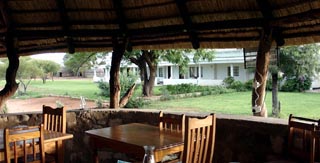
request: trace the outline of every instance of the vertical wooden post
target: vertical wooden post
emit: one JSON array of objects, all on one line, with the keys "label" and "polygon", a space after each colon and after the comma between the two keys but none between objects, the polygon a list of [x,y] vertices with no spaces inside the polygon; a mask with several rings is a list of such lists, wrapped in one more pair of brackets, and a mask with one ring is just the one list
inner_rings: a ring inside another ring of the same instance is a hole
[{"label": "vertical wooden post", "polygon": [[110,87],[110,108],[119,108],[121,86],[120,83],[120,63],[124,54],[125,50],[125,44],[124,42],[120,42],[119,38],[115,37],[113,39],[113,48],[111,64],[110,77],[109,83]]},{"label": "vertical wooden post", "polygon": [[256,70],[253,82],[252,99],[252,111],[254,116],[260,116],[267,117],[268,115],[267,109],[265,103],[265,94],[266,84],[268,72],[268,68],[270,57],[270,51],[273,40],[272,32],[272,28],[268,27],[265,27],[262,32],[262,36],[261,37],[257,54],[256,65]]},{"label": "vertical wooden post", "polygon": [[[11,34],[7,34],[6,37],[6,47],[7,55],[9,62],[8,69],[7,67],[6,74],[6,78],[5,76],[6,82],[5,86],[0,92],[0,109],[6,101],[8,99],[12,96],[13,96],[16,91],[18,88],[18,83],[16,83],[16,74],[18,70],[19,64],[19,57],[17,53],[17,50],[13,36]],[[7,32],[10,33],[12,32]]]}]

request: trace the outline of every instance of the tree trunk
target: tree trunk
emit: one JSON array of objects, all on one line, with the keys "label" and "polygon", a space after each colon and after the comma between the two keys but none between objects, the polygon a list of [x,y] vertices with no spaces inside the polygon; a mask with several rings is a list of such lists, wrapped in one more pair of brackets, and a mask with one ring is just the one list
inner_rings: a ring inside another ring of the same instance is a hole
[{"label": "tree trunk", "polygon": [[125,44],[123,43],[119,43],[119,40],[115,39],[113,39],[113,48],[111,65],[110,76],[109,84],[110,86],[110,108],[119,108],[120,94],[121,89],[120,84],[120,63],[124,54],[125,50]]},{"label": "tree trunk", "polygon": [[43,76],[42,79],[44,85],[46,82],[46,80],[47,76]]},{"label": "tree trunk", "polygon": [[136,84],[134,83],[127,91],[123,96],[120,101],[120,104],[119,102],[120,107],[124,107],[126,105],[133,94]]},{"label": "tree trunk", "polygon": [[148,65],[149,71],[149,76],[145,71],[145,76],[143,88],[143,92],[144,96],[145,96],[149,97],[153,95],[153,89],[155,81],[156,76],[157,62],[158,56],[153,52],[155,51],[143,51],[142,54],[145,60]]},{"label": "tree trunk", "polygon": [[6,101],[15,93],[18,88],[18,83],[16,83],[16,74],[19,67],[19,57],[14,43],[14,39],[12,37],[8,36],[6,38],[6,47],[7,55],[9,62],[8,69],[7,67],[6,74],[6,83],[4,87],[0,92],[0,107],[2,108]]},{"label": "tree trunk", "polygon": [[252,98],[252,111],[254,116],[260,116],[267,117],[268,115],[267,110],[264,99],[265,99],[265,91],[267,78],[268,68],[270,57],[270,53],[271,45],[273,40],[272,33],[272,29],[270,28],[264,28],[261,39],[260,40],[259,46],[257,54],[256,65],[256,70],[253,83]]},{"label": "tree trunk", "polygon": [[144,58],[143,59],[142,55],[137,56],[136,58],[132,57],[130,59],[131,62],[137,65],[140,71],[140,80],[143,81],[144,81],[146,73],[147,73],[146,68],[146,62]]},{"label": "tree trunk", "polygon": [[279,106],[278,95],[278,74],[276,73],[272,73],[272,115],[275,117],[279,117],[280,110]]}]

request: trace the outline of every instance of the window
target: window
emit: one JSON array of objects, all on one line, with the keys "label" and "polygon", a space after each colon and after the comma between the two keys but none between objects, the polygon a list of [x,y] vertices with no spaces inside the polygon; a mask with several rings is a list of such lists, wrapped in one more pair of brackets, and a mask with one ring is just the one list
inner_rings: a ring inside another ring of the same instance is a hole
[{"label": "window", "polygon": [[198,78],[199,74],[198,75],[199,71],[199,67],[189,67],[189,77],[192,78]]},{"label": "window", "polygon": [[158,69],[159,71],[158,70],[159,74],[158,72],[158,77],[163,77],[163,68],[162,67]]},{"label": "window", "polygon": [[239,76],[239,66],[233,66],[233,76],[232,76],[231,71],[231,67],[229,65],[227,71],[227,76],[230,77],[231,75],[232,77]]},{"label": "window", "polygon": [[233,75],[235,76],[239,76],[239,66],[234,66],[233,69]]}]

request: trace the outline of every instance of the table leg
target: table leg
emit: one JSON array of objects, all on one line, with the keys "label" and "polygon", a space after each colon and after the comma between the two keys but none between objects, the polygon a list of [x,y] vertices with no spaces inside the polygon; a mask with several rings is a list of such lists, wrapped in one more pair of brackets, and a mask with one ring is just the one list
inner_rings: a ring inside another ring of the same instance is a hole
[{"label": "table leg", "polygon": [[96,150],[95,148],[93,153],[94,157],[93,155],[94,161],[94,163],[99,163],[98,152],[97,148]]},{"label": "table leg", "polygon": [[63,142],[61,139],[60,141],[56,141],[56,159],[58,163],[64,163],[64,151]]},{"label": "table leg", "polygon": [[98,152],[98,148],[96,144],[96,141],[93,139],[95,138],[89,137],[89,144],[92,150],[92,153],[93,163],[99,163]]}]

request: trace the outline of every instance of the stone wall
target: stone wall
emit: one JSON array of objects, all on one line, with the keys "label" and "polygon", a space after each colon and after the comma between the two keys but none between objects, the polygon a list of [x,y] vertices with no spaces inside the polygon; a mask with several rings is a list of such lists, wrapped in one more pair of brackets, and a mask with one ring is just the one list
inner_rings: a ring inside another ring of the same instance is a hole
[{"label": "stone wall", "polygon": [[[279,156],[284,156],[286,151],[287,121],[278,119],[247,116],[223,115],[217,115],[217,119],[216,142],[215,147],[214,162],[220,163],[233,161],[238,162],[265,162]],[[157,125],[158,118],[158,111],[152,110],[138,110],[126,109],[114,110],[106,109],[100,110],[96,109],[91,111],[85,110],[80,110],[68,111],[67,116],[67,132],[74,135],[73,140],[66,141],[66,153],[65,162],[83,163],[92,162],[92,152],[89,145],[88,138],[85,134],[86,130],[94,129],[135,122],[140,123],[145,123],[153,125]],[[13,114],[0,115],[0,124],[1,128],[22,124],[25,125],[35,125],[41,123],[41,113],[32,113],[23,115]],[[126,155],[112,151],[109,149],[104,149],[99,152],[99,157],[102,162],[116,162],[117,159],[127,159]],[[207,114],[195,114],[187,113],[186,116],[203,116]],[[178,112],[176,114],[182,114]]]}]

